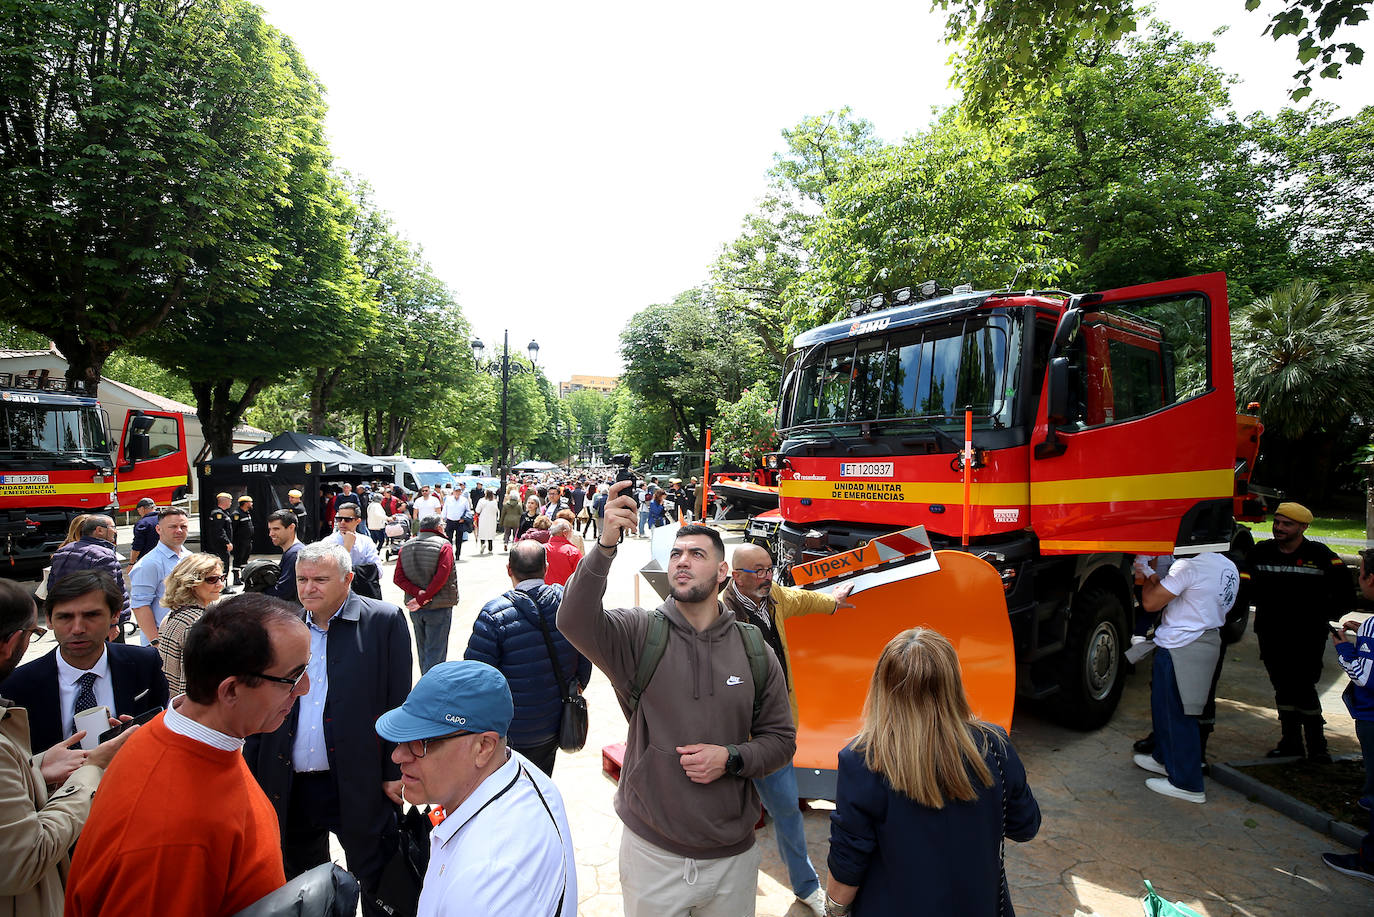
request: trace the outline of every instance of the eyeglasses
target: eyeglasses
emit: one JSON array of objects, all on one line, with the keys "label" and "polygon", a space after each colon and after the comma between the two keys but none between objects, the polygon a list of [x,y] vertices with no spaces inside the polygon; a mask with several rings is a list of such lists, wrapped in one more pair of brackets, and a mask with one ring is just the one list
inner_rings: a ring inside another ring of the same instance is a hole
[{"label": "eyeglasses", "polygon": [[449,739],[475,734],[470,731],[460,731],[451,734],[420,740],[411,740],[401,743],[412,757],[419,759],[425,757],[429,744]]},{"label": "eyeglasses", "polygon": [[360,517],[351,515],[346,515],[344,516],[336,516],[336,521],[343,522],[357,522]]},{"label": "eyeglasses", "polygon": [[278,684],[289,685],[293,692],[308,672],[309,658],[306,665],[302,667],[299,673],[293,677],[274,676],[263,673],[249,673],[254,677]]},{"label": "eyeglasses", "polygon": [[771,578],[776,567],[770,566],[768,567],[749,569],[741,569],[736,572],[745,572],[761,578]]},{"label": "eyeglasses", "polygon": [[224,581],[225,576],[221,574],[207,574],[202,577],[202,582],[212,585],[217,585]]},{"label": "eyeglasses", "polygon": [[30,638],[33,640],[40,640],[48,633],[48,629],[41,626],[35,626],[30,629]]}]

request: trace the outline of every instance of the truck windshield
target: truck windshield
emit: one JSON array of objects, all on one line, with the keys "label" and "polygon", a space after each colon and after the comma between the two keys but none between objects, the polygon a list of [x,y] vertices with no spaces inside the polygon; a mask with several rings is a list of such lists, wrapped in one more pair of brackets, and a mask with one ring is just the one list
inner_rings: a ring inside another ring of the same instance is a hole
[{"label": "truck windshield", "polygon": [[417,471],[416,476],[421,485],[429,485],[433,487],[441,487],[445,485],[454,486],[456,481],[453,475],[445,471]]},{"label": "truck windshield", "polygon": [[683,453],[672,452],[670,453],[655,453],[648,464],[645,474],[647,476],[665,476],[678,474],[683,464]]},{"label": "truck windshield", "polygon": [[109,460],[109,449],[103,417],[95,406],[9,403],[0,404],[0,453],[21,454],[26,456],[62,454],[96,456]]},{"label": "truck windshield", "polygon": [[890,334],[837,342],[815,348],[800,359],[783,392],[779,426],[795,437],[810,427],[841,433],[860,422],[894,427],[961,426],[966,405],[972,408],[976,425],[985,429],[1010,426],[1019,363],[1020,323],[1003,313],[981,313],[956,322],[903,329]]}]

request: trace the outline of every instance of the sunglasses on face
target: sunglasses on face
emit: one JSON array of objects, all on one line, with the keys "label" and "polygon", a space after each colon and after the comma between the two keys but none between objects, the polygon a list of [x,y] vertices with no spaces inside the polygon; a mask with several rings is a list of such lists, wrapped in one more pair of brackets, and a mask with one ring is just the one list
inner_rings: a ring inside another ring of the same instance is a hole
[{"label": "sunglasses on face", "polygon": [[209,574],[202,577],[202,582],[212,585],[216,585],[222,583],[226,577],[221,574]]},{"label": "sunglasses on face", "polygon": [[342,522],[356,522],[361,517],[349,515],[343,516],[336,516],[336,520]]}]

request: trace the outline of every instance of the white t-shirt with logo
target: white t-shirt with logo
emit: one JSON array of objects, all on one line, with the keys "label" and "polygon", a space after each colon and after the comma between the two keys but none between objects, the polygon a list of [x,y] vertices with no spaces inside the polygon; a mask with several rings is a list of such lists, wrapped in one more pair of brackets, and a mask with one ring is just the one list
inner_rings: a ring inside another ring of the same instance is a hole
[{"label": "white t-shirt with logo", "polygon": [[1164,607],[1162,621],[1155,630],[1154,643],[1168,650],[1188,645],[1208,630],[1220,627],[1237,597],[1240,579],[1236,566],[1230,559],[1219,553],[1204,553],[1176,559],[1159,585],[1176,597]]}]

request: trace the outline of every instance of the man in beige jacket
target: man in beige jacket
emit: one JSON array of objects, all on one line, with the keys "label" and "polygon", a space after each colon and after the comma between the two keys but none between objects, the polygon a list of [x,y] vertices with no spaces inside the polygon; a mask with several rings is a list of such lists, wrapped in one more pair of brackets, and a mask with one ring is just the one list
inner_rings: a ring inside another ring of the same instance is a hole
[{"label": "man in beige jacket", "polygon": [[[69,855],[89,812],[95,788],[108,763],[133,730],[86,752],[78,746],[87,733],[81,732],[35,756],[30,748],[27,711],[0,698],[0,823],[6,826],[0,833],[0,911],[26,917],[59,917],[63,910],[64,886],[70,862]],[[0,579],[0,682],[20,663],[33,635],[43,633],[37,626],[37,611],[31,595],[14,581]]]}]

